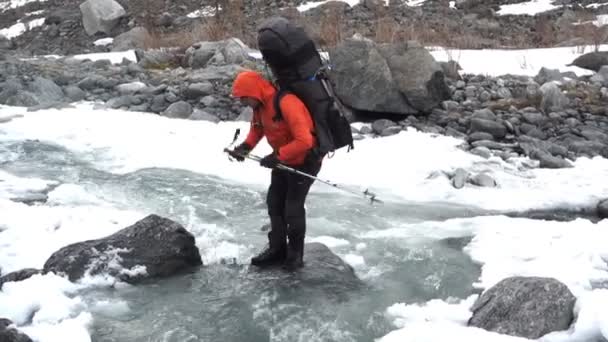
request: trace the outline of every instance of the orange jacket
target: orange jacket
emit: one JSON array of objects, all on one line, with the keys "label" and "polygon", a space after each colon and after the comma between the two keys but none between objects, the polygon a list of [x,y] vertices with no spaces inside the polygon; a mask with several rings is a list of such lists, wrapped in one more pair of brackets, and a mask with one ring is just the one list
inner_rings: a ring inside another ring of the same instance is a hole
[{"label": "orange jacket", "polygon": [[303,164],[309,150],[315,145],[316,140],[313,134],[314,126],[310,113],[302,101],[296,95],[288,94],[282,97],[279,105],[283,115],[283,120],[273,121],[275,113],[273,100],[277,92],[274,86],[259,74],[252,71],[245,71],[236,76],[231,94],[235,97],[251,97],[260,101],[263,105],[254,112],[249,133],[245,141],[253,149],[265,135],[269,144],[277,154],[279,161],[287,165],[295,166]]}]

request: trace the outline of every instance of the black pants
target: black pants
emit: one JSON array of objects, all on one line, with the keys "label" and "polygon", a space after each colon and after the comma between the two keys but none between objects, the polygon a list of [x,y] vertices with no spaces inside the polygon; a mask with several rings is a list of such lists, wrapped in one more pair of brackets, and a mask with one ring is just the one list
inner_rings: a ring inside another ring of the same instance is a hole
[{"label": "black pants", "polygon": [[[306,230],[306,212],[304,206],[306,198],[310,188],[314,182],[314,179],[276,168],[272,170],[271,181],[267,195],[267,200],[268,212],[271,222],[271,231],[269,237],[271,247],[281,248],[285,245],[287,235],[289,238],[290,244],[295,241],[303,242]],[[294,167],[298,170],[315,176],[320,172],[322,162],[309,158],[299,167]]]}]

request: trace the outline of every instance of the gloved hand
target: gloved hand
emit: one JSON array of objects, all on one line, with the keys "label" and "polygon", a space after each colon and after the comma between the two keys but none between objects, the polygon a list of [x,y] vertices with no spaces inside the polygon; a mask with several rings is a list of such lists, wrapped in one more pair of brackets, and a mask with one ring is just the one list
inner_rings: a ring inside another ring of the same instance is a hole
[{"label": "gloved hand", "polygon": [[267,168],[275,168],[279,162],[279,161],[275,153],[270,153],[272,154],[269,154],[260,160],[260,165]]},{"label": "gloved hand", "polygon": [[244,156],[248,154],[251,150],[251,147],[246,143],[242,143],[239,145],[231,151],[228,152],[230,156],[241,162],[245,160]]}]

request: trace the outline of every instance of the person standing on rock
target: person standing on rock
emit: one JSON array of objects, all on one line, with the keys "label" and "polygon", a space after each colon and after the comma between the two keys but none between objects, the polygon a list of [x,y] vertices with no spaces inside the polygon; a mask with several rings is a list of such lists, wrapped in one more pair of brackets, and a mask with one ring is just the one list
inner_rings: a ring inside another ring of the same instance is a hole
[{"label": "person standing on rock", "polygon": [[244,71],[237,75],[232,88],[232,96],[239,99],[241,103],[252,108],[254,112],[249,132],[245,141],[230,152],[231,156],[240,161],[265,137],[274,151],[260,160],[260,165],[272,169],[271,180],[267,195],[267,205],[272,229],[268,234],[269,245],[261,253],[251,259],[251,264],[258,266],[268,266],[282,263],[287,270],[294,270],[303,266],[304,241],[306,229],[305,200],[314,180],[276,167],[280,163],[314,176],[320,172],[322,157],[313,157],[312,149],[315,145],[314,124],[309,111],[303,102],[294,94],[287,94],[281,97],[278,104],[283,117],[277,118],[274,103],[277,90],[270,82],[254,71]]}]

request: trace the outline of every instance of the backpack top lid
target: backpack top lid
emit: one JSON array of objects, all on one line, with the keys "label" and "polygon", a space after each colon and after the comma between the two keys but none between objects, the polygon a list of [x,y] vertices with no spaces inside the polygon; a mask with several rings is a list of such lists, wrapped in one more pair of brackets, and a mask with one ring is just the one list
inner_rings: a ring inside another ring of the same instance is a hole
[{"label": "backpack top lid", "polygon": [[275,74],[281,78],[280,75],[288,70],[296,71],[302,77],[310,77],[322,66],[321,59],[313,40],[309,37],[304,28],[294,23],[283,17],[277,16],[266,20],[258,27],[258,46],[264,60],[271,68]]}]

